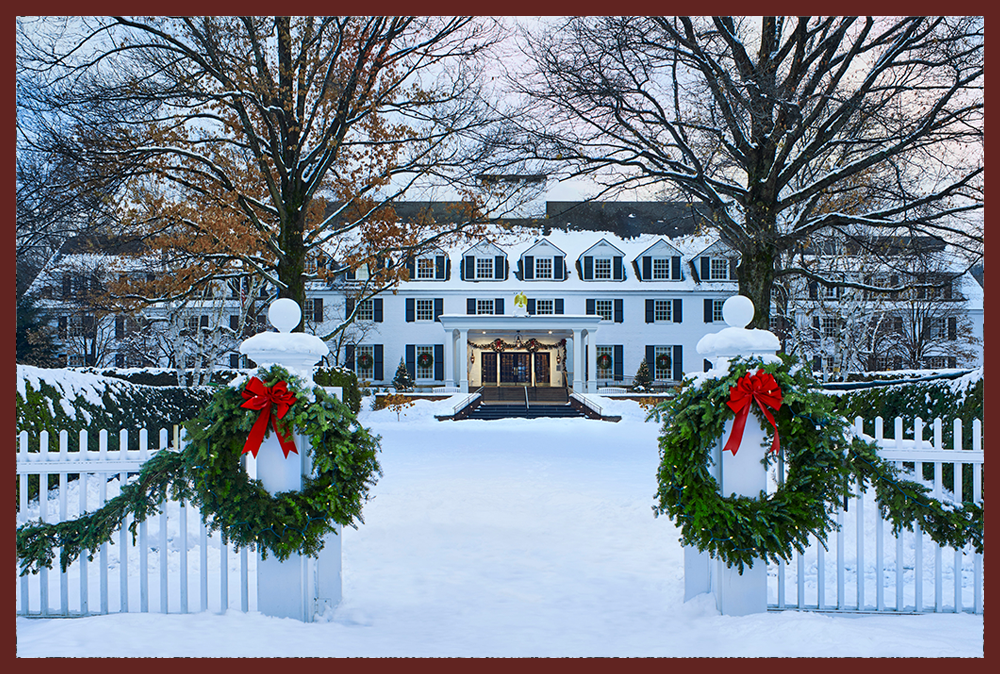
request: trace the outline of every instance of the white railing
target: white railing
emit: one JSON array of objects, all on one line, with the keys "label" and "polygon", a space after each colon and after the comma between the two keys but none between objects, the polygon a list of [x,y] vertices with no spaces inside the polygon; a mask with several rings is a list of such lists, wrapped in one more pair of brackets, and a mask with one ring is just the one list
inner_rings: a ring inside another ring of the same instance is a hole
[{"label": "white railing", "polygon": [[574,392],[570,392],[569,397],[576,400],[603,418],[603,410],[601,406],[584,395]]},{"label": "white railing", "polygon": [[[852,498],[835,513],[840,528],[827,539],[828,552],[814,540],[804,554],[795,553],[790,574],[784,563],[768,565],[770,610],[794,609],[819,611],[912,613],[935,612],[960,612],[983,613],[983,555],[974,552],[971,546],[958,550],[938,546],[915,525],[913,532],[903,531],[899,537],[892,537],[891,524],[883,519],[874,500],[874,489],[868,488],[861,498]],[[978,419],[972,423],[972,450],[962,450],[963,429],[960,420],[953,421],[954,447],[945,449],[942,440],[943,423],[937,418],[930,427],[931,438],[925,437],[926,426],[919,418],[915,420],[912,439],[904,439],[902,418],[895,418],[893,438],[884,438],[882,418],[874,419],[874,436],[864,436],[878,444],[880,456],[897,466],[903,478],[925,484],[940,501],[961,503],[964,487],[976,504],[982,505],[982,482],[984,461],[982,425]],[[944,466],[952,464],[953,478],[949,486],[944,483]],[[923,464],[933,463],[933,479],[924,481]],[[862,435],[862,419],[857,418],[854,429]],[[971,473],[971,491],[964,480],[963,473]]]},{"label": "white railing", "polygon": [[[209,535],[198,509],[171,500],[154,516],[138,525],[135,543],[128,529],[132,517],[127,518],[112,545],[106,543],[93,553],[93,562],[83,555],[62,572],[56,551],[53,569],[17,578],[17,616],[80,616],[128,611],[174,613],[256,609],[256,554],[243,549],[236,555],[215,535]],[[97,509],[117,494],[128,479],[138,473],[142,464],[158,451],[171,451],[167,429],[158,431],[158,447],[150,447],[146,429],[138,431],[138,450],[129,450],[129,430],[120,430],[118,450],[109,451],[107,430],[97,433],[97,451],[90,448],[94,438],[85,431],[80,431],[78,451],[69,451],[68,433],[60,431],[57,452],[50,451],[48,432],[40,432],[37,451],[29,452],[29,433],[20,432],[16,466],[19,486],[17,524],[33,521],[57,523]],[[49,476],[58,476],[57,494],[49,493]],[[29,483],[36,483],[38,500],[29,499]],[[172,447],[178,447],[182,439],[175,426]],[[117,583],[109,576],[117,570]]]}]

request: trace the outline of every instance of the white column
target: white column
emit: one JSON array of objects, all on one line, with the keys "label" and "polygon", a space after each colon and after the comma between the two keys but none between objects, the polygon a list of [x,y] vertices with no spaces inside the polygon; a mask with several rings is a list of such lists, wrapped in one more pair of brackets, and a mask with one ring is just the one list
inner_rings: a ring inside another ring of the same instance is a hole
[{"label": "white column", "polygon": [[587,329],[587,340],[588,344],[587,353],[587,359],[588,363],[587,372],[587,391],[590,393],[596,393],[597,388],[596,381],[596,329]]},{"label": "white column", "polygon": [[455,344],[454,331],[448,330],[445,337],[444,344],[444,364],[445,370],[444,374],[445,378],[444,385],[450,387],[455,385]]},{"label": "white column", "polygon": [[468,360],[468,329],[459,329],[459,342],[456,349],[458,355],[459,369],[458,375],[460,376],[459,385],[461,392],[469,392],[469,378],[468,371],[469,367]]},{"label": "white column", "polygon": [[584,393],[583,368],[583,350],[582,330],[573,328],[573,382],[572,387],[573,391],[580,393]]}]

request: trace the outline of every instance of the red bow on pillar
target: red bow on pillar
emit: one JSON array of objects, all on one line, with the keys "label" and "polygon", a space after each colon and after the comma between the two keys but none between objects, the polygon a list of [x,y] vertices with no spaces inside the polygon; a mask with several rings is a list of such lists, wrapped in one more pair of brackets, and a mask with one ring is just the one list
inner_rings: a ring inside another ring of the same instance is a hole
[{"label": "red bow on pillar", "polygon": [[[290,452],[297,453],[291,433],[278,428],[277,420],[283,418],[291,405],[296,402],[295,395],[288,391],[286,382],[280,381],[267,388],[259,378],[252,377],[242,392],[245,402],[240,406],[243,408],[259,410],[260,414],[255,422],[245,443],[242,454],[249,453],[255,458],[265,435],[269,420],[273,428],[286,458]],[[272,405],[276,408],[272,416]]]},{"label": "red bow on pillar", "polygon": [[741,443],[747,418],[753,401],[756,401],[765,416],[774,428],[774,436],[770,452],[776,452],[780,444],[775,420],[767,408],[769,407],[777,411],[782,403],[782,394],[773,376],[767,373],[758,372],[752,376],[748,373],[739,379],[736,386],[730,388],[730,400],[726,403],[736,414],[731,434],[723,450],[730,451],[735,455]]}]

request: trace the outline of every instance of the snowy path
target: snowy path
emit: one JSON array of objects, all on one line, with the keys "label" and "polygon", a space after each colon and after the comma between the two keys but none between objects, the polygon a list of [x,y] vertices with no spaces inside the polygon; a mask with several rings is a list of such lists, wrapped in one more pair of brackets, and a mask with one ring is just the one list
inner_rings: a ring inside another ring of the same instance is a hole
[{"label": "snowy path", "polygon": [[719,616],[707,594],[683,604],[683,556],[672,522],[651,515],[657,461],[656,426],[642,423],[638,407],[621,403],[625,418],[620,424],[573,420],[438,423],[431,418],[430,404],[411,409],[402,423],[390,412],[367,413],[363,421],[382,436],[384,474],[365,510],[366,525],[344,533],[344,601],[328,623],[307,624],[236,612],[183,615],[129,614],[70,620],[17,620],[18,654],[22,656],[923,656],[983,656],[983,616],[946,615],[838,617],[790,612],[736,618]]}]

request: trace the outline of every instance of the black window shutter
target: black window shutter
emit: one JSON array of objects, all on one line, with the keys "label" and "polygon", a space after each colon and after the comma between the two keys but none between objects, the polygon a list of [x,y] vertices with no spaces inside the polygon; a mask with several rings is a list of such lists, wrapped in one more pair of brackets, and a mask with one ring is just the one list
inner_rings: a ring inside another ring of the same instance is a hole
[{"label": "black window shutter", "polygon": [[69,274],[65,274],[62,278],[62,299],[70,299],[72,296],[72,278]]},{"label": "black window shutter", "polygon": [[615,299],[613,304],[614,310],[614,321],[618,323],[623,323],[623,299]]},{"label": "black window shutter", "polygon": [[586,299],[586,315],[596,315],[596,299]]},{"label": "black window shutter", "polygon": [[383,322],[383,302],[382,298],[373,298],[373,318],[374,322]]},{"label": "black window shutter", "polygon": [[373,349],[374,353],[374,370],[373,375],[375,380],[383,380],[384,378],[383,356],[384,350],[384,345],[380,344],[376,344]]},{"label": "black window shutter", "polygon": [[411,344],[407,344],[405,347],[405,366],[411,378],[415,378],[415,345]]},{"label": "black window shutter", "polygon": [[813,361],[813,371],[822,371],[822,362],[820,356],[814,356]]},{"label": "black window shutter", "polygon": [[713,322],[714,314],[714,299],[704,299],[704,322],[709,323]]},{"label": "black window shutter", "polygon": [[450,280],[451,276],[451,262],[450,257],[445,257],[445,269],[444,280]]},{"label": "black window shutter", "polygon": [[494,279],[499,280],[503,280],[505,277],[505,263],[504,256],[500,255],[495,256],[495,260]]},{"label": "black window shutter", "polygon": [[[230,354],[229,359],[230,369],[239,369],[239,362],[240,354],[235,354]],[[120,355],[124,361],[123,354],[116,354],[116,362]]]},{"label": "black window shutter", "polygon": [[642,276],[641,280],[647,281],[652,279],[652,258],[648,256],[642,256]]},{"label": "black window shutter", "polygon": [[948,339],[953,341],[957,339],[957,317],[948,317]]},{"label": "black window shutter", "polygon": [[902,332],[902,317],[896,316],[893,320],[893,328],[895,332],[900,333]]},{"label": "black window shutter", "polygon": [[952,283],[949,279],[946,283],[944,287],[944,298],[948,300],[952,300],[953,287]]},{"label": "black window shutter", "polygon": [[235,332],[238,332],[239,328],[239,315],[230,315],[229,320],[230,329]]},{"label": "black window shutter", "polygon": [[730,258],[729,263],[729,276],[730,280],[738,280],[737,271],[737,262],[736,258]]},{"label": "black window shutter", "polygon": [[613,345],[613,357],[614,381],[623,381],[624,378],[623,373],[623,345]]},{"label": "black window shutter", "polygon": [[476,299],[472,298],[467,298],[467,314],[472,315],[476,314]]},{"label": "black window shutter", "polygon": [[622,262],[623,258],[620,256],[614,256],[613,259],[613,280],[623,280],[624,276],[624,271]]},{"label": "black window shutter", "polygon": [[445,256],[441,255],[435,256],[435,278],[439,280],[445,280]]},{"label": "black window shutter", "polygon": [[680,381],[684,377],[683,368],[683,348],[680,344],[673,346],[673,379],[676,381]]},{"label": "black window shutter", "polygon": [[408,272],[408,276],[409,280],[416,280],[415,263],[414,258],[408,257],[405,262],[405,266]]},{"label": "black window shutter", "polygon": [[352,281],[356,280],[356,272],[348,267],[345,272],[345,280]]},{"label": "black window shutter", "polygon": [[504,298],[496,298],[494,305],[494,314],[499,315],[504,315]]},{"label": "black window shutter", "polygon": [[[125,335],[125,320],[124,316],[117,316],[115,319],[115,339],[123,339]],[[231,319],[235,317],[231,317]]]},{"label": "black window shutter", "polygon": [[476,277],[475,275],[476,271],[475,256],[465,256],[464,261],[464,280],[470,281],[474,281]]},{"label": "black window shutter", "polygon": [[434,347],[434,379],[442,382],[444,378],[444,344],[436,344]]},{"label": "black window shutter", "polygon": [[813,317],[813,328],[816,333],[816,336],[819,337],[821,333],[820,334],[820,329],[821,323],[819,317]]},{"label": "black window shutter", "polygon": [[818,282],[814,281],[810,281],[808,285],[809,293],[809,299],[818,299]]},{"label": "black window shutter", "polygon": [[650,299],[645,299],[645,323],[653,323],[655,319],[654,316],[654,300]]},{"label": "black window shutter", "polygon": [[530,297],[527,301],[527,313],[530,315],[536,315],[536,300]]},{"label": "black window shutter", "polygon": [[701,281],[710,281],[710,257],[704,256],[700,258]]},{"label": "black window shutter", "polygon": [[443,311],[443,298],[434,298],[434,320],[439,322],[439,318]]},{"label": "black window shutter", "polygon": [[415,322],[415,298],[405,298],[405,322]]},{"label": "black window shutter", "polygon": [[671,256],[671,278],[674,280],[681,280],[681,256]]},{"label": "black window shutter", "polygon": [[564,280],[564,258],[561,256],[555,256],[553,259],[553,276],[554,280]]},{"label": "black window shutter", "polygon": [[58,319],[58,331],[60,338],[66,338],[67,334],[67,328],[68,320],[66,316],[60,316]]},{"label": "black window shutter", "polygon": [[313,313],[314,311],[313,322],[316,323],[322,323],[324,319],[323,298],[313,298]]},{"label": "black window shutter", "polygon": [[705,359],[704,361],[703,359],[703,372],[707,372],[711,369],[713,365],[712,364],[709,360]]},{"label": "black window shutter", "polygon": [[682,300],[678,298],[673,300],[673,305],[672,318],[674,323],[682,323]]},{"label": "black window shutter", "polygon": [[554,313],[560,315],[564,314],[564,298],[558,298],[554,300]]},{"label": "black window shutter", "polygon": [[348,344],[345,348],[345,367],[350,370],[355,371],[355,351],[356,347],[352,344]]},{"label": "black window shutter", "polygon": [[345,319],[350,318],[350,317],[354,310],[355,304],[355,300],[352,298],[347,298],[346,301]]},{"label": "black window shutter", "polygon": [[523,261],[524,266],[523,269],[523,278],[526,280],[534,280],[534,256],[524,256]]},{"label": "black window shutter", "polygon": [[648,370],[652,379],[656,380],[655,357],[655,347],[651,345],[646,345],[645,350],[645,358]]},{"label": "black window shutter", "polygon": [[208,315],[201,315],[200,318],[199,322],[199,326],[207,328],[209,324],[209,319]]},{"label": "black window shutter", "polygon": [[583,273],[584,280],[593,280],[593,256],[585,256],[583,260],[584,260],[584,275]]}]

